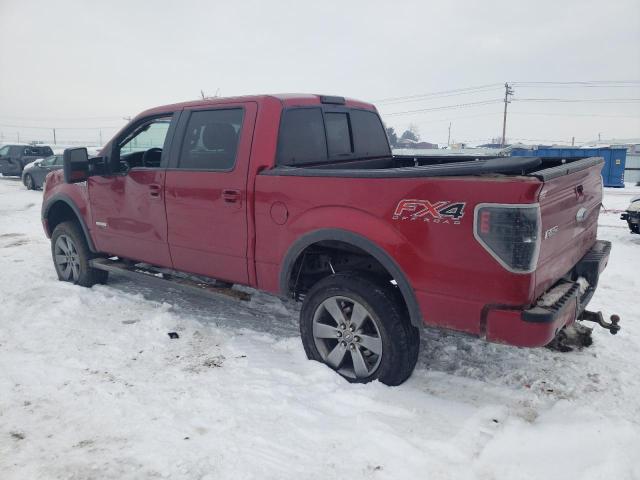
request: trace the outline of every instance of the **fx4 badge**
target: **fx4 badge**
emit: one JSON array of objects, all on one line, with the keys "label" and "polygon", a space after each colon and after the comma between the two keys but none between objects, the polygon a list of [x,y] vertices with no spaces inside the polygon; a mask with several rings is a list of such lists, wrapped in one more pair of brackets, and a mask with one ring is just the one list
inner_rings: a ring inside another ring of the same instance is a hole
[{"label": "fx4 badge", "polygon": [[408,220],[412,221],[421,220],[425,222],[459,224],[464,214],[465,202],[453,202],[443,201],[431,202],[427,200],[413,199],[404,199],[399,201],[393,215],[393,220]]}]

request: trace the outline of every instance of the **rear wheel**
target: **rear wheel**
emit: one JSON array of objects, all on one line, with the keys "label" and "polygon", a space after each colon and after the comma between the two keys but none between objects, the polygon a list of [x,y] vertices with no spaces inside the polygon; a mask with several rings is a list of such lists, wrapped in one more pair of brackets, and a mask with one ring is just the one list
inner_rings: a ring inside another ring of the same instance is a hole
[{"label": "rear wheel", "polygon": [[24,183],[27,189],[30,190],[35,190],[35,183],[31,175],[30,174],[26,174],[25,176]]},{"label": "rear wheel", "polygon": [[308,358],[325,363],[351,382],[364,383],[377,379],[388,385],[399,385],[411,375],[417,361],[419,346],[419,330],[410,324],[406,310],[395,288],[390,284],[377,279],[364,277],[356,272],[345,272],[332,275],[318,282],[307,294],[301,311],[300,326],[302,339]]},{"label": "rear wheel", "polygon": [[69,282],[83,286],[90,287],[97,283],[106,283],[108,276],[108,272],[96,269],[90,266],[89,262],[94,256],[89,249],[86,240],[82,231],[76,222],[71,221],[61,223],[55,227],[51,239],[51,245],[54,264],[59,280]]}]

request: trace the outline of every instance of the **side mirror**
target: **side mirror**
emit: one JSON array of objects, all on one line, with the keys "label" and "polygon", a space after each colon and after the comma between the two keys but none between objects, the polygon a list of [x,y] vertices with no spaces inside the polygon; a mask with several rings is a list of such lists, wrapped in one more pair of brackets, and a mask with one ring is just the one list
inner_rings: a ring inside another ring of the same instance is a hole
[{"label": "side mirror", "polygon": [[69,148],[64,150],[63,159],[63,163],[64,179],[66,183],[77,183],[85,181],[89,176],[89,162],[87,149],[83,147],[84,148]]}]

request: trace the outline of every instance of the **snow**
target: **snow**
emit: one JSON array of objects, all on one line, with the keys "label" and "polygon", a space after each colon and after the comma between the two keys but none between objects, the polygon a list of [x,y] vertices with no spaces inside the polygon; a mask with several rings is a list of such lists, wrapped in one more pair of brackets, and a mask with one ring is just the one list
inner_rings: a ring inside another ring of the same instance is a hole
[{"label": "snow", "polygon": [[[296,305],[255,291],[250,302],[215,301],[170,290],[157,290],[113,276],[108,285],[86,289],[57,281],[39,218],[42,192],[26,191],[17,179],[0,178],[0,475],[3,480],[43,479],[417,479],[640,479],[640,335],[638,295],[640,288],[640,235],[631,235],[619,215],[640,188],[607,189],[599,236],[614,243],[609,265],[603,274],[590,308],[622,315],[622,331],[615,337],[596,327],[592,348],[566,353],[489,344],[461,334],[424,330],[418,368],[406,383],[394,389],[381,384],[351,385],[322,365],[306,360],[298,335]],[[170,339],[167,332],[178,332],[180,339]]]}]

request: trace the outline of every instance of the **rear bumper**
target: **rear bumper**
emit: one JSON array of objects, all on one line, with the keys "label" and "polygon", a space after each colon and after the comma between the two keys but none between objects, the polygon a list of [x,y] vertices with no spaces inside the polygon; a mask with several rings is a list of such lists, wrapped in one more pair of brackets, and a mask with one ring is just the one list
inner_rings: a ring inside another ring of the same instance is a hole
[{"label": "rear bumper", "polygon": [[574,322],[586,307],[594,294],[600,274],[607,265],[612,243],[605,241],[597,241],[590,250],[574,267],[567,277],[575,280],[562,280],[540,297],[537,303],[529,308],[493,308],[488,310],[486,318],[486,339],[491,341],[521,346],[533,347],[546,345],[555,337],[561,328]]}]

